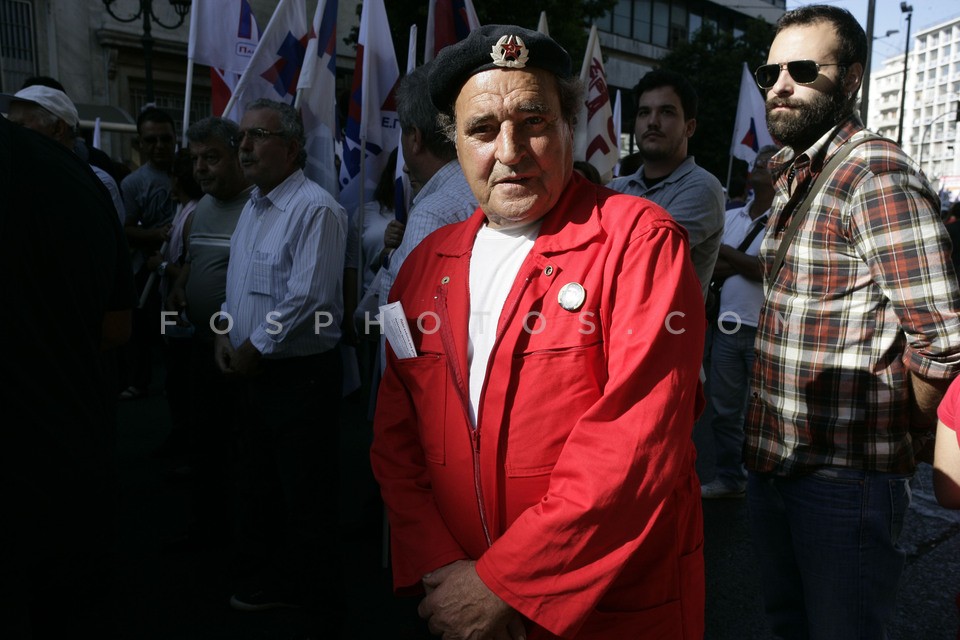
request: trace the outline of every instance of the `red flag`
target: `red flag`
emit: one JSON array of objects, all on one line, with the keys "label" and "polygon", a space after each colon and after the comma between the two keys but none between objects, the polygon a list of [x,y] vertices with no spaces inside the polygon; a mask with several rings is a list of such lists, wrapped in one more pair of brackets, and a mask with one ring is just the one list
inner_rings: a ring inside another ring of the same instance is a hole
[{"label": "red flag", "polygon": [[431,0],[429,5],[427,27],[425,38],[424,63],[432,60],[441,49],[466,38],[468,34],[480,26],[471,0]]}]

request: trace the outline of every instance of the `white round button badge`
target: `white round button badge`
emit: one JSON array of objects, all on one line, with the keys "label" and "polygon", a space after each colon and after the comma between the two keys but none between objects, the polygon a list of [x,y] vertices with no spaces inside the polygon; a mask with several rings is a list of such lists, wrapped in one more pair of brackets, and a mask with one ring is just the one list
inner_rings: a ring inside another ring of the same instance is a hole
[{"label": "white round button badge", "polygon": [[585,302],[586,294],[583,286],[578,283],[575,282],[564,285],[560,290],[558,296],[558,301],[561,307],[568,311],[575,311],[581,308]]}]

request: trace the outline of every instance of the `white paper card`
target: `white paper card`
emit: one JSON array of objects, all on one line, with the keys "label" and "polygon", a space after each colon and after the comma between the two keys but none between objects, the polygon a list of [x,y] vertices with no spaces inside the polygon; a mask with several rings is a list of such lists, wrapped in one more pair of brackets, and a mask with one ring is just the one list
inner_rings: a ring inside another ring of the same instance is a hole
[{"label": "white paper card", "polygon": [[380,306],[380,320],[382,329],[387,340],[390,344],[398,358],[402,359],[416,357],[417,355],[407,320],[401,302],[397,301],[389,304]]}]

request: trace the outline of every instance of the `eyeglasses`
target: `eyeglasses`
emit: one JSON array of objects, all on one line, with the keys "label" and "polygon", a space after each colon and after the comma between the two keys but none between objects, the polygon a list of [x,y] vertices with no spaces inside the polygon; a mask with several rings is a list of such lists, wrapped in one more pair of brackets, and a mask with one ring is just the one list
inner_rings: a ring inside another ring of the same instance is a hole
[{"label": "eyeglasses", "polygon": [[786,69],[795,82],[799,84],[811,84],[817,80],[821,67],[836,66],[844,67],[847,63],[817,63],[811,60],[796,60],[791,62],[761,65],[755,70],[755,78],[761,89],[769,89],[775,85],[782,70]]},{"label": "eyeglasses", "polygon": [[239,145],[245,137],[248,137],[256,143],[261,142],[271,136],[283,137],[287,134],[283,132],[274,132],[261,128],[250,128],[252,129],[240,130],[235,140],[235,145]]}]

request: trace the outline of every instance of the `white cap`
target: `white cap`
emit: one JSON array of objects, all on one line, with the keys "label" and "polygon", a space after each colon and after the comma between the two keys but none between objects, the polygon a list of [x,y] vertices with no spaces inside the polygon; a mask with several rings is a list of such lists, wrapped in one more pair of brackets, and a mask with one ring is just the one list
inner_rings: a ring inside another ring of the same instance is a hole
[{"label": "white cap", "polygon": [[13,99],[37,104],[64,121],[71,127],[75,127],[79,120],[77,109],[70,99],[63,91],[40,85],[33,85],[20,90],[14,95]]}]

